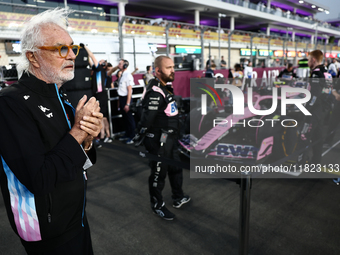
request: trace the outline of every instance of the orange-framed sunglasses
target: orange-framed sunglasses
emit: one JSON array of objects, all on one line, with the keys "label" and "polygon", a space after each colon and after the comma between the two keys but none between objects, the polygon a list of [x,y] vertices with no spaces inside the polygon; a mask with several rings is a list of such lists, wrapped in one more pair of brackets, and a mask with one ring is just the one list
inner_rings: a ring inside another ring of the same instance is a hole
[{"label": "orange-framed sunglasses", "polygon": [[41,46],[36,48],[43,50],[48,50],[53,51],[57,49],[58,49],[59,53],[59,54],[62,58],[66,58],[69,53],[70,48],[74,53],[76,57],[77,56],[79,52],[80,46],[78,45],[71,45],[69,46],[65,45],[61,45],[59,46]]}]

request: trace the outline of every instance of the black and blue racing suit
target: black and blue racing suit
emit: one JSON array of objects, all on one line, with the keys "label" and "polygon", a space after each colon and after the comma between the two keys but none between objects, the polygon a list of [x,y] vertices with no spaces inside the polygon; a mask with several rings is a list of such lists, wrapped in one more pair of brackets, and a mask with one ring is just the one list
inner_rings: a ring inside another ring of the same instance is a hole
[{"label": "black and blue racing suit", "polygon": [[[141,119],[138,125],[139,130],[146,130],[146,136],[144,140],[144,145],[149,153],[172,159],[179,159],[176,148],[178,139],[179,124],[178,111],[175,99],[171,88],[164,85],[156,78],[149,81],[148,87],[143,100],[143,111]],[[154,208],[160,208],[163,203],[162,191],[164,187],[167,172],[172,190],[172,199],[178,199],[183,197],[182,184],[183,181],[182,170],[183,169],[152,160],[150,160],[149,164],[151,168],[151,174],[149,177],[149,191],[151,203]],[[167,137],[165,142],[161,142],[160,140],[163,133]]]}]

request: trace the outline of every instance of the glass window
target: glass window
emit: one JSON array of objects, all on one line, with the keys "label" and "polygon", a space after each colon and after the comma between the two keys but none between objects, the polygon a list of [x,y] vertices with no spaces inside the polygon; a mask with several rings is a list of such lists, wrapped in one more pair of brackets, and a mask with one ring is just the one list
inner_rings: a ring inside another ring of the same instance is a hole
[{"label": "glass window", "polygon": [[[118,8],[110,8],[110,14],[113,14],[118,15]],[[118,22],[118,17],[110,16],[110,20],[114,22]]]},{"label": "glass window", "polygon": [[39,6],[48,7],[54,8],[59,6],[60,5],[56,2],[52,2],[43,0],[36,0],[36,4]]}]

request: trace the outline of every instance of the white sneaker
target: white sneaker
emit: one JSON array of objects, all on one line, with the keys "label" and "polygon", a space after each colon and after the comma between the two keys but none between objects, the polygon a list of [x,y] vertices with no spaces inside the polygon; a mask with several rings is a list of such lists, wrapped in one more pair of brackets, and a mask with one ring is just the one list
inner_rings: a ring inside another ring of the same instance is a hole
[{"label": "white sneaker", "polygon": [[111,143],[112,141],[112,139],[108,137],[107,136],[104,140],[104,143]]},{"label": "white sneaker", "polygon": [[126,143],[127,145],[134,144],[134,141],[131,139],[127,140]]}]

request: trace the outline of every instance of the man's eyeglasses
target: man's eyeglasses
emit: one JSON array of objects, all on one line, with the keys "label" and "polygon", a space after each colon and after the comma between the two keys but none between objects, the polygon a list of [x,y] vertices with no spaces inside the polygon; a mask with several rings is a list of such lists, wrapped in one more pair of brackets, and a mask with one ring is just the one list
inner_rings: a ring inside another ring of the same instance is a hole
[{"label": "man's eyeglasses", "polygon": [[41,46],[37,48],[43,50],[48,50],[53,51],[58,49],[59,53],[59,54],[62,58],[66,58],[69,53],[70,48],[74,53],[76,57],[77,56],[79,52],[80,46],[76,45],[71,45],[69,46],[65,45],[62,45],[58,46]]}]

